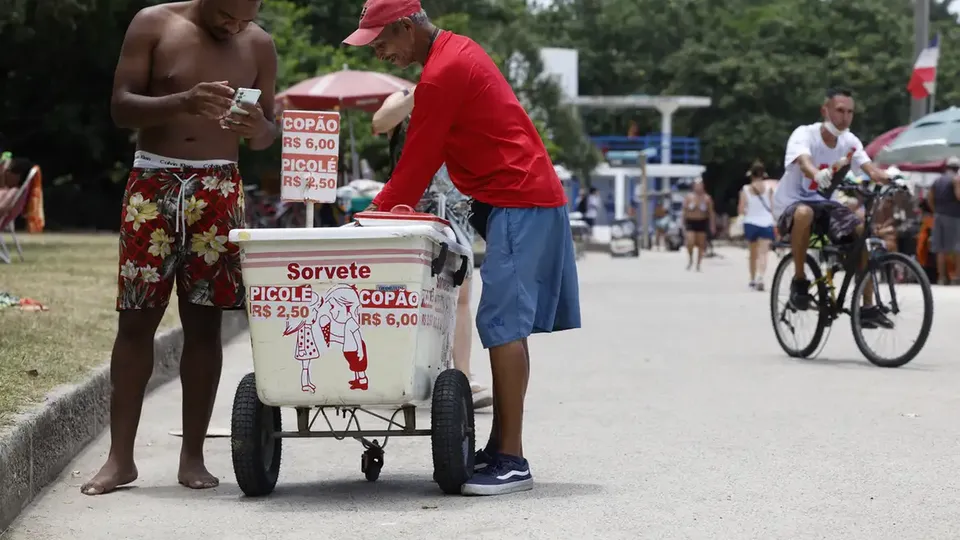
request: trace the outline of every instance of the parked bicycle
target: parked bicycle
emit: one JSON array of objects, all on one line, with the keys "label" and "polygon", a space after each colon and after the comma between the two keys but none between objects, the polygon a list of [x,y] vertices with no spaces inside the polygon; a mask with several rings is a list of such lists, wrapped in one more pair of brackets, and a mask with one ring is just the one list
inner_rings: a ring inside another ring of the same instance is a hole
[{"label": "parked bicycle", "polygon": [[[771,289],[771,316],[777,340],[789,356],[806,358],[820,352],[825,332],[841,314],[850,315],[853,336],[858,348],[871,363],[883,367],[900,367],[912,360],[925,345],[932,324],[933,302],[931,286],[927,275],[914,259],[902,253],[888,251],[883,240],[872,235],[874,214],[882,201],[908,189],[902,178],[896,178],[886,185],[872,185],[846,179],[849,169],[847,165],[836,174],[824,196],[830,198],[834,190],[861,195],[864,207],[864,233],[851,243],[840,245],[831,244],[823,224],[815,222],[805,265],[807,276],[813,276],[810,280],[814,302],[809,310],[798,310],[789,300],[789,286],[793,276],[787,274],[794,268],[789,242],[778,242],[776,246],[787,249],[776,270]],[[922,316],[916,336],[909,340],[905,351],[890,357],[882,356],[868,339],[885,334],[884,330],[903,331],[907,321],[899,318],[903,311],[902,305],[916,300],[923,302]],[[868,285],[872,285],[875,304],[887,318],[898,317],[891,329],[864,327],[861,319],[862,299]],[[798,319],[807,313],[816,317],[814,330],[808,339],[797,339]],[[834,282],[835,276],[842,272],[844,276],[838,294]],[[849,308],[845,306],[850,283],[854,284]],[[780,300],[781,284],[786,285],[786,300]],[[865,248],[868,254],[867,265],[862,264]]]}]

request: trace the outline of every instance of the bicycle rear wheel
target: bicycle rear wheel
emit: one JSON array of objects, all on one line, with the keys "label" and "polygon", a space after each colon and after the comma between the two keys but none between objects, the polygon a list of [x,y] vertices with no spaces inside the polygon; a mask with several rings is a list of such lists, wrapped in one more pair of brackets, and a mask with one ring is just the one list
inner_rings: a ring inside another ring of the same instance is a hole
[{"label": "bicycle rear wheel", "polygon": [[[902,366],[911,361],[922,349],[929,335],[933,316],[933,301],[931,285],[925,272],[915,260],[903,253],[887,252],[875,256],[871,263],[869,273],[858,280],[853,295],[851,314],[851,323],[853,335],[858,348],[870,362],[877,366],[894,368]],[[874,284],[874,302],[893,327],[864,328],[862,318],[862,296],[868,284]],[[894,334],[905,330],[910,337],[902,351],[887,357],[879,351],[881,344],[893,341],[895,347],[897,339]],[[922,302],[922,309],[918,309],[919,317],[904,316],[904,307]]]},{"label": "bicycle rear wheel", "polygon": [[[815,289],[812,294],[814,302],[809,309],[802,311],[796,309],[789,300],[790,286],[795,275],[792,255],[789,253],[781,259],[776,269],[770,291],[771,319],[777,339],[782,349],[791,357],[807,358],[817,351],[829,321],[830,298],[826,285],[823,281],[820,266],[810,254],[806,255],[805,276]],[[813,326],[809,337],[801,337],[806,326]]]}]

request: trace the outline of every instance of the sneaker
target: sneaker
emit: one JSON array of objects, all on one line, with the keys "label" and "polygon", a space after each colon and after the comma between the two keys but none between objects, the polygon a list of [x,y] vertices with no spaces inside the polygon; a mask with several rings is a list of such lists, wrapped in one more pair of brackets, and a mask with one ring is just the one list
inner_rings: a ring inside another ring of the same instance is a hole
[{"label": "sneaker", "polygon": [[752,290],[753,288],[754,290],[756,286],[756,282],[754,281],[750,281],[748,285],[748,288]]},{"label": "sneaker", "polygon": [[892,329],[895,327],[895,323],[888,318],[876,305],[862,308],[860,312],[861,316],[861,327],[864,329],[876,329],[880,327],[887,329]]},{"label": "sneaker", "polygon": [[475,457],[475,462],[474,471],[479,471],[485,468],[496,459],[495,454],[489,453],[485,448],[476,452]]},{"label": "sneaker", "polygon": [[791,283],[790,303],[798,310],[803,311],[809,309],[812,301],[812,297],[809,293],[810,282],[805,279],[794,279]]},{"label": "sneaker", "polygon": [[462,495],[500,495],[529,490],[533,487],[533,480],[528,461],[524,458],[499,454],[494,462],[484,469],[475,473],[473,477],[464,484],[461,489]]},{"label": "sneaker", "polygon": [[472,382],[471,387],[474,410],[486,408],[492,406],[493,402],[492,394],[489,388]]}]

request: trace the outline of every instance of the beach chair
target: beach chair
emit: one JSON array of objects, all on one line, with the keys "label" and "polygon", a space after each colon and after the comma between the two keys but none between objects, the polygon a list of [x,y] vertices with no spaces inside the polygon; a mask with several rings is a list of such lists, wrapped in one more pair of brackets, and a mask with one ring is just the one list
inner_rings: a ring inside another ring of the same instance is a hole
[{"label": "beach chair", "polygon": [[29,172],[25,180],[16,190],[12,198],[9,200],[9,204],[4,204],[5,209],[0,207],[0,261],[9,264],[12,259],[11,254],[5,243],[3,236],[4,232],[9,232],[12,238],[20,260],[24,260],[21,246],[15,232],[15,220],[24,212],[29,196],[29,189],[39,171],[39,166],[34,166]]}]

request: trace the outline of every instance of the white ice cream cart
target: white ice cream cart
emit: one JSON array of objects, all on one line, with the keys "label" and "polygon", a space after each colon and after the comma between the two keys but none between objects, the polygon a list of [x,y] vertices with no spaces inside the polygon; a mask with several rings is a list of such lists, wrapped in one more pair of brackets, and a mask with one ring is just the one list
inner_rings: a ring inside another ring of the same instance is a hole
[{"label": "white ice cream cart", "polygon": [[[390,436],[431,436],[435,480],[445,493],[456,493],[473,472],[475,439],[471,390],[466,375],[451,367],[457,293],[472,262],[469,251],[458,245],[446,220],[399,206],[391,212],[365,212],[356,215],[354,225],[337,228],[269,229],[238,229],[230,232],[230,241],[239,244],[255,370],[244,377],[237,388],[233,406],[231,445],[235,473],[239,486],[248,497],[270,494],[277,484],[283,438],[354,438],[364,446],[360,467],[368,480],[376,480],[384,463],[384,449]],[[417,429],[415,408],[431,400],[431,429]],[[295,430],[281,427],[281,408],[295,408],[297,421]],[[360,418],[373,419],[385,426],[373,430],[360,427]]]}]

